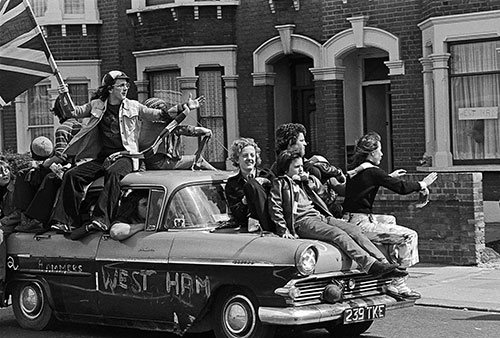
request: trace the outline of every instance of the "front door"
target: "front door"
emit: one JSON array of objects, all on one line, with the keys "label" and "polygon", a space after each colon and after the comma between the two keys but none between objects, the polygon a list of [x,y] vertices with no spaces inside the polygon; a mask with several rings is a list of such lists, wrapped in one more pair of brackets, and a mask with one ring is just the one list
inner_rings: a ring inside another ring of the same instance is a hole
[{"label": "front door", "polygon": [[388,172],[393,171],[392,158],[392,142],[390,104],[390,92],[389,94],[390,84],[372,84],[363,86],[363,97],[364,129],[365,132],[374,131],[378,133],[381,137],[382,150],[384,154],[381,162],[380,167]]}]

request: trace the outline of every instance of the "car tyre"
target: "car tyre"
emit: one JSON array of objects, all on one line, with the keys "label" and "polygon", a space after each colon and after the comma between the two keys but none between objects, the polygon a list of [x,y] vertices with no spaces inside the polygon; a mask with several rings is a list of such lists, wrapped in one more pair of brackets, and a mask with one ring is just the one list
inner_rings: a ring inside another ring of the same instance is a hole
[{"label": "car tyre", "polygon": [[233,289],[231,290],[223,291],[216,299],[214,306],[213,317],[213,330],[217,338],[270,338],[274,336],[276,327],[273,325],[266,325],[262,323],[258,317],[258,303],[254,296],[242,290]]},{"label": "car tyre", "polygon": [[24,282],[16,285],[13,294],[13,310],[16,320],[21,327],[25,329],[36,330],[40,331],[46,329],[52,325],[55,320],[53,315],[53,311],[48,302],[47,294],[41,285],[36,282]]},{"label": "car tyre", "polygon": [[326,328],[328,330],[332,337],[355,337],[359,336],[365,332],[369,329],[373,322],[374,321],[367,321],[351,324],[340,324],[336,322],[329,323]]}]

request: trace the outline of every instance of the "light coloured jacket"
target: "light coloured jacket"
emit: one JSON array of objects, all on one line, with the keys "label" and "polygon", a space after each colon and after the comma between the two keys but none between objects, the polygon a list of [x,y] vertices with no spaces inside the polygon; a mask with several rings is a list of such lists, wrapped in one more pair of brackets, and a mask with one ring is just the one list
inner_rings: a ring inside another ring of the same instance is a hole
[{"label": "light coloured jacket", "polygon": [[[71,115],[76,118],[89,118],[88,123],[84,125],[80,131],[70,142],[63,153],[69,156],[74,156],[76,163],[85,159],[96,159],[102,148],[102,142],[98,128],[96,128],[104,115],[107,103],[99,99],[95,99],[84,105],[75,107]],[[122,101],[119,111],[119,120],[122,143],[125,149],[131,153],[139,153],[138,143],[141,126],[141,119],[152,121],[162,120],[162,111],[158,109],[149,108],[135,100],[126,99]],[[134,166],[134,170],[138,170],[139,166],[139,159],[133,159]]]}]

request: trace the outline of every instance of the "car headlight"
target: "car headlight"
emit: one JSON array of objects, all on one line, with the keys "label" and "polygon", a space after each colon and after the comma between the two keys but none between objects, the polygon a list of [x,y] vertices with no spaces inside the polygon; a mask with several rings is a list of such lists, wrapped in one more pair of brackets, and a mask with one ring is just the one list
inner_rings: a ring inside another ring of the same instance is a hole
[{"label": "car headlight", "polygon": [[317,262],[317,252],[313,246],[309,246],[298,255],[296,259],[296,266],[299,272],[303,275],[309,275],[313,273]]}]

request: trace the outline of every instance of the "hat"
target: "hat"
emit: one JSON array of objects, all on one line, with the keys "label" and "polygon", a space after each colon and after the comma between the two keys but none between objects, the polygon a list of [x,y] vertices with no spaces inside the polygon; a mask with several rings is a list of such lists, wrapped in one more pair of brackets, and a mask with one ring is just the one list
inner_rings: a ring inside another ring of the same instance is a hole
[{"label": "hat", "polygon": [[167,106],[166,102],[162,99],[154,97],[150,98],[149,98],[144,101],[143,104],[149,108],[160,109],[165,109]]},{"label": "hat", "polygon": [[102,86],[110,85],[114,85],[117,79],[123,79],[127,80],[128,83],[130,79],[124,72],[116,70],[114,70],[109,72],[103,77],[102,82]]},{"label": "hat", "polygon": [[44,136],[39,136],[32,141],[30,149],[31,151],[32,158],[35,160],[41,161],[46,159],[53,155],[54,148],[53,144],[51,140]]}]

